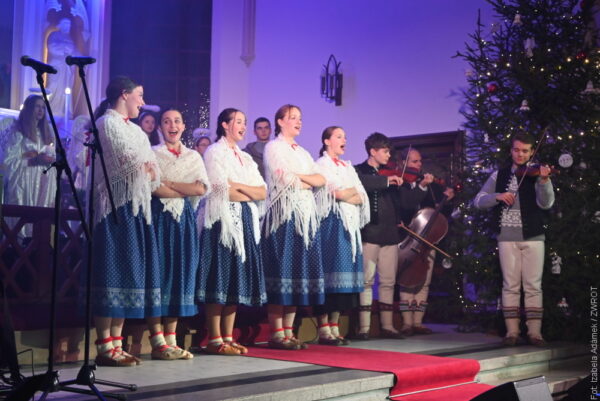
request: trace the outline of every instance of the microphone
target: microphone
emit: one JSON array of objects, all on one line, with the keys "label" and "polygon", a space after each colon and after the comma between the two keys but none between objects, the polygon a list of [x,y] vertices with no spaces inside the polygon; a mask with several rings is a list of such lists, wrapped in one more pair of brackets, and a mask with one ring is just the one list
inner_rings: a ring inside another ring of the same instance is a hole
[{"label": "microphone", "polygon": [[72,65],[76,65],[80,67],[82,67],[86,65],[95,63],[97,59],[90,57],[75,57],[68,55],[65,60],[66,64],[70,66]]},{"label": "microphone", "polygon": [[48,64],[43,63],[37,60],[33,59],[25,55],[21,57],[21,64],[24,66],[29,66],[33,68],[36,72],[40,74],[45,73],[52,74],[56,74],[57,70],[52,66]]}]

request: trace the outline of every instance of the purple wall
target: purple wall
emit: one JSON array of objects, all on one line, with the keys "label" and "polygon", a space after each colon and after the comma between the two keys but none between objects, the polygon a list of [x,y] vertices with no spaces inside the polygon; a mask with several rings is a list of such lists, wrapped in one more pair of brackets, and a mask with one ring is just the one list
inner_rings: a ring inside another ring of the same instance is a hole
[{"label": "purple wall", "polygon": [[[366,136],[375,130],[394,136],[454,130],[460,127],[462,117],[459,113],[460,98],[450,95],[465,83],[465,64],[451,57],[458,49],[463,50],[468,34],[474,31],[479,7],[490,9],[487,4],[479,0],[463,0],[456,2],[441,0],[414,1],[366,0],[291,1],[256,0],[256,58],[244,75],[227,73],[228,69],[239,72],[239,44],[241,35],[236,35],[231,49],[224,49],[221,42],[219,52],[231,52],[230,64],[220,63],[221,78],[211,80],[211,85],[224,85],[223,81],[239,80],[238,93],[232,96],[242,107],[246,105],[249,123],[262,114],[272,119],[276,109],[284,103],[298,104],[303,110],[304,127],[299,141],[316,156],[320,143],[320,133],[328,125],[342,125],[350,138],[345,157],[357,163],[366,158],[363,143]],[[319,97],[319,79],[322,67],[332,52],[340,62],[344,78],[343,106],[337,107]],[[225,10],[243,1],[227,0],[223,14],[213,13],[213,30],[232,30],[231,15]],[[228,107],[223,102],[213,101],[213,108]],[[211,110],[211,117],[219,111]],[[248,141],[255,140],[250,134]],[[215,48],[213,41],[213,61]]]}]

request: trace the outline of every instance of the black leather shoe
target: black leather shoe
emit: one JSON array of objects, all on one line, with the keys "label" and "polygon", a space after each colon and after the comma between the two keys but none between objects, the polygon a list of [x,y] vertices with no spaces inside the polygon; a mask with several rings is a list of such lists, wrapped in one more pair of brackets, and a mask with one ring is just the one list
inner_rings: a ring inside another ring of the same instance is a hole
[{"label": "black leather shoe", "polygon": [[352,337],[353,340],[360,341],[368,341],[370,338],[368,331],[367,333],[358,333],[353,336]]},{"label": "black leather shoe", "polygon": [[319,338],[318,340],[318,344],[323,345],[338,346],[342,344],[340,340],[337,338]]},{"label": "black leather shoe", "polygon": [[395,332],[390,330],[382,329],[380,331],[380,337],[382,338],[395,339],[405,339],[405,337],[399,332]]},{"label": "black leather shoe", "polygon": [[542,348],[547,347],[548,344],[547,343],[543,338],[535,337],[528,337],[528,343],[533,346]]}]

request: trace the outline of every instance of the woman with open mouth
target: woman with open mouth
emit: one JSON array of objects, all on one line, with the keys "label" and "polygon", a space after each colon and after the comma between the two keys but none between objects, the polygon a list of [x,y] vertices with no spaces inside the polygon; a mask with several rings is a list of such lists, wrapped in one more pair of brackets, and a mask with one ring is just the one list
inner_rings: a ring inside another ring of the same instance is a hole
[{"label": "woman with open mouth", "polygon": [[246,115],[237,109],[227,108],[219,114],[217,124],[217,141],[206,149],[204,157],[211,185],[211,192],[207,198],[204,210],[203,228],[200,239],[201,255],[197,300],[206,304],[206,318],[209,334],[209,340],[205,349],[207,353],[223,355],[238,355],[248,353],[247,348],[233,340],[233,334],[237,305],[260,306],[266,302],[262,255],[259,248],[260,238],[259,220],[263,202],[266,196],[266,185],[252,157],[239,148],[238,144],[246,135]]},{"label": "woman with open mouth", "polygon": [[321,156],[317,162],[327,180],[326,190],[330,195],[327,210],[321,223],[323,260],[326,298],[324,305],[314,307],[314,314],[318,317],[319,329],[319,344],[328,345],[346,345],[350,342],[339,334],[339,313],[359,306],[359,293],[363,291],[364,280],[362,254],[362,242],[360,230],[370,219],[369,201],[366,192],[353,166],[349,161],[339,159],[345,153],[346,135],[344,130],[337,126],[330,126],[323,130]]},{"label": "woman with open mouth", "polygon": [[179,359],[191,359],[194,355],[176,345],[176,329],[178,317],[197,315],[197,307],[195,303],[195,286],[199,260],[199,245],[195,214],[201,196],[205,195],[209,187],[208,177],[201,156],[194,150],[188,148],[180,141],[185,128],[182,114],[177,110],[166,110],[160,118],[160,128],[166,143],[153,147],[161,172],[161,185],[153,194],[152,205],[153,225],[157,236],[161,290],[161,317],[152,317],[147,319],[152,347],[152,359],[168,360]]},{"label": "woman with open mouth", "polygon": [[302,115],[300,109],[293,105],[284,105],[275,113],[275,139],[266,144],[264,156],[266,179],[269,190],[267,202],[267,210],[263,223],[264,238],[262,247],[265,264],[265,276],[268,299],[268,318],[272,332],[269,346],[278,349],[295,350],[308,347],[294,336],[293,327],[297,306],[319,305],[324,303],[324,281],[321,250],[319,205],[324,206],[325,199],[317,200],[313,191],[325,185],[325,179],[318,171],[318,167],[309,153],[296,142],[302,126]]}]

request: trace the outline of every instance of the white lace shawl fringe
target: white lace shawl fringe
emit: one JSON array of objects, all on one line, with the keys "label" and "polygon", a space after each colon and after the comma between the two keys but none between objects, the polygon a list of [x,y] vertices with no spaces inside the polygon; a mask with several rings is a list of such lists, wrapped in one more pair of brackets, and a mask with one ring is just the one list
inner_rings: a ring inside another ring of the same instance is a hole
[{"label": "white lace shawl fringe", "polygon": [[[155,155],[152,150],[147,136],[137,124],[124,121],[123,116],[110,108],[97,122],[101,142],[114,201],[117,209],[130,201],[132,202],[132,212],[135,217],[141,211],[147,224],[151,224],[151,194],[160,184],[160,172]],[[96,159],[95,174],[95,209],[94,224],[98,223],[112,211],[99,159]],[[153,171],[155,176],[153,181],[146,169]]]},{"label": "white lace shawl fringe", "polygon": [[[205,197],[210,191],[210,185],[204,163],[199,153],[186,147],[182,143],[181,148],[181,153],[178,157],[169,151],[165,144],[153,147],[161,172],[162,179],[170,181],[186,183],[192,183],[199,182],[205,185],[206,190]],[[177,222],[179,222],[185,203],[185,198],[159,198],[163,207],[163,211],[169,212]],[[198,196],[189,196],[188,198],[191,203],[193,210],[196,210],[202,197]]]},{"label": "white lace shawl fringe", "polygon": [[[204,229],[210,229],[216,222],[221,221],[220,243],[225,247],[234,251],[245,262],[246,254],[241,216],[242,207],[240,202],[230,202],[229,195],[230,181],[252,186],[266,186],[256,164],[250,155],[242,151],[236,145],[235,150],[242,161],[242,165],[224,138],[222,138],[207,149],[204,156],[209,179],[211,183],[211,194],[207,198],[204,213]],[[260,239],[260,231],[259,220],[264,201],[246,202],[251,210],[255,242],[258,246]]]},{"label": "white lace shawl fringe", "polygon": [[[342,221],[345,230],[350,234],[353,259],[355,262],[358,252],[362,252],[362,244],[360,230],[363,227],[370,221],[370,210],[368,197],[364,188],[350,161],[343,161],[346,166],[336,164],[326,152],[322,157],[316,160],[320,170],[327,180],[326,191],[332,195],[326,199],[329,201],[323,213],[324,218],[332,212],[339,216]],[[335,199],[335,191],[355,187],[362,198],[362,204],[358,205],[353,205],[346,202],[340,202]]]},{"label": "white lace shawl fringe", "polygon": [[283,138],[279,137],[266,144],[264,157],[266,177],[269,190],[267,201],[267,211],[263,223],[266,228],[267,235],[274,233],[281,225],[290,220],[294,215],[296,232],[303,237],[306,249],[319,228],[320,216],[319,210],[323,210],[326,204],[327,192],[316,191],[316,200],[312,190],[302,189],[302,182],[295,174],[314,174],[319,172],[309,152],[299,146],[294,150]]}]

